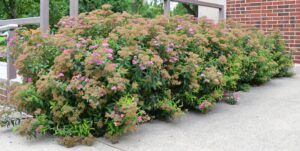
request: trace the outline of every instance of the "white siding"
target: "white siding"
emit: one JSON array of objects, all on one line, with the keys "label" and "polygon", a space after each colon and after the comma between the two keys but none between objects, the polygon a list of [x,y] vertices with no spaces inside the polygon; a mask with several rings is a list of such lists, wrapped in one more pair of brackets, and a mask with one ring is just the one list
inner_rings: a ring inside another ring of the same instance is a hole
[{"label": "white siding", "polygon": [[[211,8],[200,6],[199,5],[199,9],[198,16],[200,17],[205,16],[210,19],[214,20],[214,22],[218,22],[219,18],[219,10],[215,8]],[[226,0],[200,0],[206,2],[215,3],[219,4],[224,5],[225,11],[225,15],[226,13]],[[226,17],[226,16],[227,15],[223,16]]]}]

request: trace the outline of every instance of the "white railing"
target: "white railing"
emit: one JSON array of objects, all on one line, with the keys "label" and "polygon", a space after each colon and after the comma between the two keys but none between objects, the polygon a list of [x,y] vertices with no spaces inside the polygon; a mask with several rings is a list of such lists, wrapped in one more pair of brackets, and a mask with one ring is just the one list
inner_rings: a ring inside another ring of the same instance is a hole
[{"label": "white railing", "polygon": [[[0,33],[4,32],[5,33],[1,35],[4,36],[6,36],[7,42],[6,53],[6,77],[3,77],[3,79],[0,79],[0,80],[5,81],[6,81],[5,86],[4,88],[0,88],[2,92],[2,93],[5,92],[6,94],[0,94],[0,96],[1,98],[6,97],[8,100],[9,94],[8,95],[9,90],[8,89],[10,85],[11,80],[16,78],[17,77],[16,70],[13,64],[13,62],[11,56],[11,46],[9,41],[11,41],[14,33],[14,30],[19,26],[16,24],[8,24],[10,25],[0,26]],[[3,76],[5,76],[4,74]]]},{"label": "white railing", "polygon": [[[5,32],[5,36],[7,37],[7,41],[6,56],[6,78],[4,75],[4,79],[1,79],[1,77],[0,77],[0,81],[6,81],[6,90],[5,90],[7,100],[9,97],[9,92],[8,88],[10,87],[11,80],[17,78],[17,75],[16,70],[13,64],[13,61],[11,57],[11,46],[9,45],[9,41],[13,39],[14,32],[18,25],[39,24],[40,28],[43,33],[47,33],[49,30],[49,1],[51,0],[40,0],[40,16],[36,17],[22,18],[16,19],[0,20],[0,33]],[[78,6],[78,0],[70,0],[70,16],[77,16],[79,11]],[[0,88],[0,99],[1,97],[1,92],[3,92],[5,88]],[[0,66],[4,64],[5,64],[5,63],[1,63]]]},{"label": "white railing", "polygon": [[17,24],[8,24],[10,25],[0,26],[0,32],[5,32],[6,38],[7,36],[7,41],[6,56],[7,72],[6,79],[8,82],[7,84],[9,85],[9,81],[16,78],[16,71],[14,65],[13,67],[13,62],[11,58],[11,49],[10,51],[11,47],[9,41],[11,41],[13,37],[12,38],[14,31],[18,26]]},{"label": "white railing", "polygon": [[40,0],[40,16],[38,17],[32,17],[26,18],[14,19],[4,20],[0,20],[0,26],[11,24],[25,25],[28,24],[39,24],[43,32],[47,32],[47,31],[49,28],[49,0]]},{"label": "white railing", "polygon": [[[43,32],[47,32],[49,28],[49,0],[40,0],[40,16],[38,17],[33,17],[16,19],[2,20],[0,20],[0,26],[11,24],[25,25],[28,24],[39,24],[41,29]],[[70,16],[77,16],[78,14],[78,0],[70,0]]]}]

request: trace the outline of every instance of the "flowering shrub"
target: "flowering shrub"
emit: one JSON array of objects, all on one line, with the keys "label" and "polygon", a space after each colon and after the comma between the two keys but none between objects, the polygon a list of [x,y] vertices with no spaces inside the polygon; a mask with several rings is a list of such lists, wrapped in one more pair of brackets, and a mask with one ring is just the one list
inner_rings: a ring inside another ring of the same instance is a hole
[{"label": "flowering shrub", "polygon": [[237,94],[235,94],[231,92],[224,92],[224,96],[222,100],[227,103],[231,105],[233,105],[237,104],[240,99],[240,96]]},{"label": "flowering shrub", "polygon": [[109,5],[104,5],[102,9],[87,13],[81,14],[77,17],[67,17],[61,20],[58,25],[58,32],[53,35],[46,35],[34,30],[22,30],[14,42],[16,63],[19,72],[25,79],[25,83],[17,87],[12,94],[12,100],[20,110],[25,111],[35,117],[21,123],[18,130],[21,134],[32,136],[48,133],[61,137],[61,143],[70,147],[78,143],[87,144],[92,144],[94,136],[104,136],[116,143],[119,137],[125,133],[134,131],[137,125],[155,118],[162,119],[172,119],[180,117],[185,109],[196,109],[203,113],[212,109],[216,102],[225,97],[230,104],[235,104],[236,98],[223,92],[238,90],[240,84],[256,84],[265,82],[276,76],[285,76],[289,74],[292,64],[290,56],[285,53],[283,44],[278,35],[265,36],[261,33],[242,29],[233,24],[226,25],[222,24],[215,25],[189,16],[168,18],[161,16],[154,19],[147,19],[125,13],[112,13]]}]

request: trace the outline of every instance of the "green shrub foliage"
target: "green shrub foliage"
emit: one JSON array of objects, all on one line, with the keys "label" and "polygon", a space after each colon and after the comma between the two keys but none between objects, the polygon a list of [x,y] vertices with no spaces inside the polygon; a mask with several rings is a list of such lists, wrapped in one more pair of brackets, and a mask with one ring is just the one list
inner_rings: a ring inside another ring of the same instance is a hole
[{"label": "green shrub foliage", "polygon": [[202,19],[197,19],[191,16],[181,17],[177,16],[168,18],[161,16],[154,19],[148,19],[124,13],[112,13],[109,5],[104,5],[102,9],[82,14],[77,17],[65,17],[58,24],[58,32],[53,35],[46,35],[34,30],[20,30],[19,35],[14,42],[16,63],[20,75],[24,76],[24,83],[15,89],[11,98],[20,111],[25,111],[35,117],[22,122],[18,129],[20,133],[32,136],[48,133],[61,137],[61,143],[70,147],[78,143],[91,144],[94,136],[104,136],[116,143],[122,134],[136,130],[137,125],[153,119],[172,119],[180,117],[186,109],[195,109],[203,113],[212,109],[216,102],[225,98],[231,105],[236,103],[235,96],[227,93],[238,90],[243,85],[265,83],[273,77],[287,76],[291,74],[292,60],[286,50],[279,34],[266,35],[257,31],[248,30],[231,23],[212,24]]}]

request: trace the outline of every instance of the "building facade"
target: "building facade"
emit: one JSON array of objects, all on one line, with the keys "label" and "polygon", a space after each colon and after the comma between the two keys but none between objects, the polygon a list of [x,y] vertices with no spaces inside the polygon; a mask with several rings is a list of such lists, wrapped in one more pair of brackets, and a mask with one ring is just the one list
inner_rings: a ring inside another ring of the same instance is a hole
[{"label": "building facade", "polygon": [[287,47],[295,50],[293,55],[294,57],[295,63],[300,63],[300,0],[227,0],[227,9],[226,13],[227,15],[227,19],[230,19],[234,21],[239,22],[248,26],[255,27],[266,32],[274,30],[279,30],[283,36],[287,44]]}]

